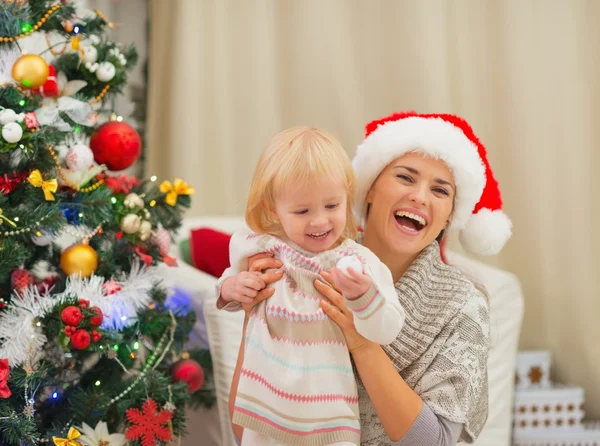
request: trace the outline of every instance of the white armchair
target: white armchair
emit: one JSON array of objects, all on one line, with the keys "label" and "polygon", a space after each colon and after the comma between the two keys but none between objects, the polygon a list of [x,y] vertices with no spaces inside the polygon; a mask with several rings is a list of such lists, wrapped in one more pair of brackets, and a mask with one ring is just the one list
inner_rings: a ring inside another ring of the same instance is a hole
[{"label": "white armchair", "polygon": [[[197,311],[204,316],[204,321],[199,320],[196,326],[195,342],[208,343],[212,354],[217,401],[216,408],[188,413],[188,425],[189,435],[182,444],[192,446],[232,446],[236,444],[232,432],[228,412],[228,395],[240,342],[243,317],[241,313],[232,313],[216,310],[214,289],[216,278],[199,271],[179,260],[179,268],[162,268],[166,282],[185,288],[193,294]],[[449,261],[486,287],[489,295],[491,312],[491,349],[489,359],[489,418],[476,444],[480,446],[507,446],[511,444],[512,404],[514,389],[514,374],[519,336],[523,313],[523,296],[518,279],[512,274],[450,252]],[[203,217],[186,219],[179,235],[180,239],[188,238],[191,228],[208,227],[227,232],[232,232],[244,226],[243,218],[235,217]],[[175,244],[171,253],[177,257],[181,256]]]}]

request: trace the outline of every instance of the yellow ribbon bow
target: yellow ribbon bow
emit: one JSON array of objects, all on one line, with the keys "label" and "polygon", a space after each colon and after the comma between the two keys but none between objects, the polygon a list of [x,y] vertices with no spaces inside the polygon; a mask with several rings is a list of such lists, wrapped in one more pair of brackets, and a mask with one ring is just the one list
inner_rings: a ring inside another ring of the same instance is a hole
[{"label": "yellow ribbon bow", "polygon": [[44,193],[45,199],[48,201],[54,201],[55,199],[53,194],[57,191],[58,187],[58,183],[56,179],[53,179],[44,181],[40,171],[36,169],[37,170],[32,171],[28,178],[29,183],[36,187],[41,187]]},{"label": "yellow ribbon bow", "polygon": [[53,441],[56,446],[82,446],[81,442],[75,441],[77,438],[81,437],[81,433],[73,427],[70,427],[68,434],[68,438],[64,438],[52,437]]},{"label": "yellow ribbon bow", "polygon": [[183,180],[179,179],[175,179],[173,185],[168,181],[164,181],[160,186],[160,192],[167,194],[165,198],[165,202],[171,206],[175,206],[177,199],[178,195],[190,195],[194,193],[194,188],[186,184]]}]

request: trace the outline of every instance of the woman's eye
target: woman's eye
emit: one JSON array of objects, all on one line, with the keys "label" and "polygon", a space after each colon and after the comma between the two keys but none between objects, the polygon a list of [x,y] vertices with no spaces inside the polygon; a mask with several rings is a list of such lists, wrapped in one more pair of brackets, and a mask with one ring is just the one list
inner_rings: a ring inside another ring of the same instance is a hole
[{"label": "woman's eye", "polygon": [[306,209],[302,209],[304,210],[295,211],[295,214],[302,215],[306,214],[309,211]]},{"label": "woman's eye", "polygon": [[446,190],[442,188],[433,188],[434,192],[442,194],[446,196],[449,196],[449,192]]},{"label": "woman's eye", "polygon": [[325,208],[330,209],[334,209],[338,207],[340,205],[338,204],[330,204],[325,206],[327,207]]},{"label": "woman's eye", "polygon": [[405,181],[410,182],[411,182],[412,184],[413,180],[410,176],[403,174],[398,174],[397,177]]}]

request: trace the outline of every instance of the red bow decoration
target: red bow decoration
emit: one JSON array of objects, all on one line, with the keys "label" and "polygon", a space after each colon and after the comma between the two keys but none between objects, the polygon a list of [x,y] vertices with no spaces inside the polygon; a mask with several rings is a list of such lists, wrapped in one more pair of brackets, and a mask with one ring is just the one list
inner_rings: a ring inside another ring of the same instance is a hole
[{"label": "red bow decoration", "polygon": [[[151,266],[153,260],[152,256],[148,255],[147,251],[140,247],[136,247],[135,251],[140,257],[147,267]],[[174,267],[178,266],[177,259],[173,257],[161,253],[162,257],[162,261],[169,267]]]},{"label": "red bow decoration", "polygon": [[56,69],[53,65],[49,65],[49,75],[46,82],[39,88],[31,91],[36,94],[40,94],[44,97],[58,97],[60,93],[56,76]]},{"label": "red bow decoration", "polygon": [[135,250],[147,267],[151,266],[153,259],[150,255],[148,255],[146,251],[142,248],[138,246]]},{"label": "red bow decoration", "polygon": [[162,261],[169,267],[177,267],[178,265],[177,260],[175,257],[169,256],[163,253],[162,256]]},{"label": "red bow decoration", "polygon": [[9,376],[9,366],[8,359],[0,359],[0,397],[5,399],[11,397],[12,393],[8,387],[7,383]]}]

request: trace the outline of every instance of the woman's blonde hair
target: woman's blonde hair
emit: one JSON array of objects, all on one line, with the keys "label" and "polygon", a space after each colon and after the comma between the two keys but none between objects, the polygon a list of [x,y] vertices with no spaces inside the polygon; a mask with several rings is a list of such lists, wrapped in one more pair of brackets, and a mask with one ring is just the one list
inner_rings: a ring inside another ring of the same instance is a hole
[{"label": "woman's blonde hair", "polygon": [[281,132],[272,138],[258,160],[249,192],[246,210],[246,222],[254,232],[281,235],[282,228],[278,221],[272,218],[272,211],[275,207],[275,201],[286,186],[303,186],[316,183],[326,178],[343,184],[347,193],[346,226],[342,236],[355,239],[357,231],[352,212],[355,178],[351,163],[340,142],[333,136],[321,130],[307,127],[292,127]]}]

